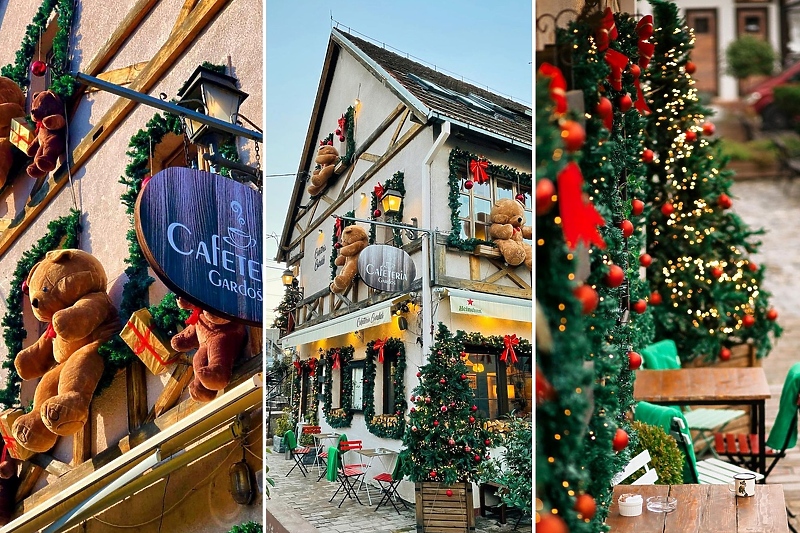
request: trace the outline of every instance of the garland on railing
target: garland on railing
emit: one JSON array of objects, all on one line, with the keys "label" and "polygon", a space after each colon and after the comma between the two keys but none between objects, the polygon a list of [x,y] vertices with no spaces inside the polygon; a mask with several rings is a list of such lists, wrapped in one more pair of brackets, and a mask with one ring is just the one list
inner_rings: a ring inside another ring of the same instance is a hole
[{"label": "garland on railing", "polygon": [[1,365],[7,372],[5,388],[0,389],[0,402],[5,408],[20,405],[19,397],[21,378],[17,373],[14,364],[15,357],[23,347],[23,341],[27,336],[23,319],[23,298],[22,285],[34,265],[43,259],[47,252],[59,248],[75,248],[78,244],[78,236],[81,230],[79,212],[71,209],[70,214],[50,222],[47,227],[48,231],[32,248],[24,252],[15,269],[10,284],[9,294],[6,300],[6,313],[3,318],[1,324],[4,329],[3,336],[7,350],[7,358]]},{"label": "garland on railing", "polygon": [[340,157],[340,161],[349,165],[352,161],[356,149],[354,136],[355,122],[355,110],[353,106],[349,106],[346,112],[343,116],[344,122],[342,134],[345,136],[345,154]]},{"label": "garland on railing", "polygon": [[[391,189],[397,190],[404,196],[406,191],[404,184],[404,172],[398,171],[382,185],[379,184],[375,186],[371,194],[371,202],[370,215],[372,220],[376,220],[385,214],[380,210],[379,205],[385,191]],[[402,247],[402,238],[399,230],[393,230],[394,236],[394,245],[397,247]],[[376,225],[371,224],[369,234],[369,244],[374,244],[376,239]],[[402,201],[400,204],[400,210],[396,218],[398,221],[402,221],[404,204]]]},{"label": "garland on railing", "polygon": [[[484,336],[478,332],[465,332],[459,329],[454,336],[455,340],[465,348],[472,347],[476,347],[481,349],[483,353],[499,356],[506,349],[505,340],[505,336]],[[528,358],[527,364],[531,365],[532,346],[529,340],[518,338],[518,345],[513,346],[517,356],[520,360],[524,357]]]},{"label": "garland on railing", "polygon": [[319,388],[319,376],[318,365],[322,363],[316,359],[311,358],[303,360],[295,360],[293,364],[293,382],[291,404],[292,412],[297,414],[297,419],[300,419],[300,411],[302,395],[302,379],[304,373],[308,373],[315,378],[312,381],[312,399],[315,403],[311,413],[316,413],[318,401],[317,396]]},{"label": "garland on railing", "polygon": [[405,345],[402,340],[395,338],[388,338],[383,348],[384,356],[397,355],[397,364],[393,380],[395,401],[394,406],[394,412],[376,416],[374,400],[376,376],[376,359],[379,359],[379,349],[374,347],[374,340],[367,344],[364,372],[363,403],[363,413],[366,426],[371,433],[379,437],[393,439],[401,439],[405,430],[405,418],[406,402],[404,384],[404,378],[406,367]]},{"label": "garland on railing", "polygon": [[31,24],[28,25],[21,44],[15,55],[15,63],[6,65],[0,69],[0,74],[11,79],[24,90],[29,84],[29,68],[41,36],[46,32],[48,20],[55,9],[58,13],[58,28],[52,44],[52,61],[48,66],[51,70],[51,85],[47,88],[65,100],[73,94],[76,82],[69,72],[68,57],[70,32],[74,11],[74,0],[44,0],[34,16]]},{"label": "garland on railing", "polygon": [[[334,222],[332,233],[331,242],[332,249],[331,251],[330,262],[331,274],[330,279],[333,280],[336,276],[337,268],[335,261],[338,255],[338,251],[341,246],[339,239],[343,230],[348,226],[356,223],[351,220],[346,220],[337,218]],[[345,213],[344,217],[355,217],[355,211],[352,210]]]},{"label": "garland on railing", "polygon": [[[354,348],[350,346],[331,348],[326,352],[325,363],[327,380],[324,385],[323,402],[323,410],[327,423],[334,428],[350,427],[353,418],[352,403],[352,395],[353,391],[352,376],[349,366],[354,354]],[[338,357],[341,380],[341,389],[340,408],[332,410],[332,397],[333,367],[335,356]]]},{"label": "garland on railing", "polygon": [[[459,215],[461,204],[460,198],[462,177],[466,175],[469,169],[470,160],[482,160],[480,156],[462,150],[456,147],[451,150],[449,157],[449,172],[448,183],[449,187],[448,204],[451,209],[451,222],[452,228],[447,240],[447,245],[466,251],[472,251],[478,245],[483,244],[494,245],[491,241],[474,238],[463,239],[460,232],[461,222]],[[486,175],[502,178],[530,189],[532,182],[532,175],[528,173],[522,173],[511,167],[503,165],[495,165],[487,161]]]}]

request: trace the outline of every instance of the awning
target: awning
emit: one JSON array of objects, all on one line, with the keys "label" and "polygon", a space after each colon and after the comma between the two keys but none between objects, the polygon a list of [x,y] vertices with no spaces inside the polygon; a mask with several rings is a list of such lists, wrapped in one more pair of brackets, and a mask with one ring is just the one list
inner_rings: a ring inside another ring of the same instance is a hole
[{"label": "awning", "polygon": [[449,295],[451,312],[463,314],[532,323],[532,301],[524,299],[458,289],[446,288],[443,294]]},{"label": "awning", "polygon": [[297,346],[323,339],[330,338],[390,322],[392,317],[391,309],[393,300],[388,300],[364,309],[335,318],[294,332],[281,339],[282,347]]}]

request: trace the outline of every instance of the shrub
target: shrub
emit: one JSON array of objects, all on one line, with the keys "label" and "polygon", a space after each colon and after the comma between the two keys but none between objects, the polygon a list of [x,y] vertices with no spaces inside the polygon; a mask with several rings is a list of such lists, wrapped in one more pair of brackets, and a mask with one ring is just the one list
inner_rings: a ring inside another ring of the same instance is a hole
[{"label": "shrub", "polygon": [[263,527],[262,525],[252,521],[238,525],[234,526],[228,533],[263,533]]},{"label": "shrub", "polygon": [[[631,424],[638,435],[638,441],[634,445],[631,452],[634,457],[646,449],[650,452],[652,466],[658,474],[658,480],[655,484],[669,485],[682,484],[684,457],[673,437],[669,435],[660,426],[653,426],[636,421]],[[644,474],[643,467],[625,480],[623,484],[630,484]]]},{"label": "shrub", "polygon": [[754,75],[772,75],[776,57],[775,52],[769,42],[750,36],[743,36],[729,44],[726,50],[727,66],[727,73],[736,78],[741,79]]},{"label": "shrub", "polygon": [[732,161],[742,161],[756,163],[762,166],[768,166],[775,163],[777,155],[774,144],[768,139],[761,139],[743,142],[738,142],[723,138],[720,141],[721,150],[723,155],[728,157]]},{"label": "shrub", "polygon": [[503,458],[494,457],[489,461],[484,462],[481,467],[480,477],[484,480],[496,482],[503,486],[497,494],[508,507],[519,509],[524,513],[529,512],[532,507],[532,445],[533,437],[530,423],[523,419],[511,416],[508,421],[510,428],[502,443],[507,448]]},{"label": "shrub", "polygon": [[291,418],[291,413],[287,407],[283,412],[280,418],[278,418],[275,425],[274,436],[283,437],[288,430],[292,429],[294,424]]},{"label": "shrub", "polygon": [[775,104],[779,109],[790,117],[795,117],[800,115],[800,84],[794,83],[789,84],[785,84],[774,87],[773,92],[774,100]]}]

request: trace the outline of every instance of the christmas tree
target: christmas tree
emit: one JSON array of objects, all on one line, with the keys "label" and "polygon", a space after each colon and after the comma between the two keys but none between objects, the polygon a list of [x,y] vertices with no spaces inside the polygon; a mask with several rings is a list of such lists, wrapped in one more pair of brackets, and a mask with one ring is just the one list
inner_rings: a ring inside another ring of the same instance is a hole
[{"label": "christmas tree", "polygon": [[293,313],[297,305],[302,300],[302,295],[297,285],[297,280],[293,280],[292,284],[285,287],[285,292],[283,298],[275,310],[275,317],[271,326],[280,330],[280,336],[283,337],[292,331],[294,327],[294,317]]},{"label": "christmas tree", "polygon": [[492,443],[490,434],[484,429],[478,415],[473,392],[469,385],[468,370],[461,353],[463,348],[453,337],[445,325],[440,323],[428,363],[420,368],[418,375],[421,383],[412,391],[410,413],[403,440],[406,449],[402,452],[407,471],[412,482],[435,481],[450,484],[467,481],[477,482],[480,463],[488,458],[488,449]]},{"label": "christmas tree", "polygon": [[727,161],[721,155],[713,124],[708,121],[709,111],[700,103],[692,76],[696,66],[690,61],[695,37],[679,15],[676,4],[660,0],[652,0],[655,25],[655,51],[652,62],[644,74],[649,88],[648,104],[653,111],[648,122],[645,149],[648,177],[652,176],[652,186],[646,201],[651,205],[648,228],[647,250],[653,261],[647,273],[654,290],[650,302],[664,302],[654,307],[657,339],[671,339],[676,342],[683,363],[699,357],[727,359],[730,345],[753,341],[759,357],[767,355],[772,346],[770,335],[779,336],[782,329],[776,324],[777,313],[769,307],[769,294],[761,288],[764,270],[749,260],[748,255],[756,252],[760,243],[752,238],[761,231],[753,231],[731,210],[731,171],[725,169]]}]

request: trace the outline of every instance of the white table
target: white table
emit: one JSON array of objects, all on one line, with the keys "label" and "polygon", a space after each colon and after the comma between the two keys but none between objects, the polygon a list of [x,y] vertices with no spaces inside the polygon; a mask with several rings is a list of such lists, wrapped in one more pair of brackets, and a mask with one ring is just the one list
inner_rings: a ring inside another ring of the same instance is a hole
[{"label": "white table", "polygon": [[369,491],[369,484],[364,481],[366,481],[366,477],[375,458],[377,457],[380,461],[386,472],[392,473],[393,469],[394,461],[390,461],[389,466],[385,461],[386,458],[392,457],[396,459],[398,452],[384,448],[377,448],[375,449],[371,449],[351,450],[367,459],[366,460],[364,472],[362,476],[358,490],[360,491],[362,487],[366,488],[369,504],[372,505],[371,499],[371,495]]},{"label": "white table", "polygon": [[312,434],[313,438],[314,438],[316,451],[314,464],[312,466],[316,465],[320,476],[322,476],[320,458],[320,453],[326,449],[325,445],[327,441],[329,445],[335,447],[340,434],[331,432],[333,433],[322,433]]}]

